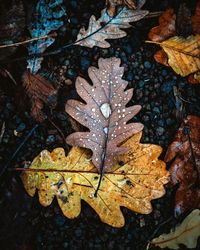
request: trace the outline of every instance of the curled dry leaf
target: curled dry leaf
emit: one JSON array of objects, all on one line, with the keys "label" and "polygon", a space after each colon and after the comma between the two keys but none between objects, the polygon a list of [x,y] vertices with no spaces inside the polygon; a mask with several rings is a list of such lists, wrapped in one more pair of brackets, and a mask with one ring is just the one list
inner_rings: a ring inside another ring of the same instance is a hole
[{"label": "curled dry leaf", "polygon": [[148,35],[149,39],[156,42],[161,42],[175,35],[176,33],[175,20],[176,22],[176,16],[173,9],[169,8],[171,9],[168,9],[160,16],[159,21],[159,25],[151,29]]},{"label": "curled dry leaf", "polygon": [[25,71],[22,78],[23,82],[23,86],[25,87],[27,95],[29,96],[31,104],[31,113],[34,118],[39,122],[43,121],[45,117],[42,111],[45,102],[46,103],[51,103],[49,101],[50,97],[56,96],[56,92],[57,92],[51,84],[44,78],[40,75],[38,74],[34,75],[29,72],[30,71]]},{"label": "curled dry leaf", "polygon": [[30,168],[22,173],[22,179],[25,188],[29,195],[34,196],[37,188],[40,203],[44,206],[50,205],[55,195],[64,215],[69,218],[75,218],[80,214],[81,208],[81,200],[86,201],[98,214],[103,222],[115,227],[122,227],[125,222],[120,207],[126,207],[131,210],[143,214],[147,214],[152,211],[151,200],[163,196],[165,192],[163,185],[168,182],[168,173],[164,162],[157,159],[162,150],[160,146],[149,144],[140,144],[140,140],[142,133],[140,132],[135,135],[123,144],[124,147],[129,148],[129,152],[117,158],[113,167],[113,171],[105,174],[102,180],[101,187],[96,198],[94,195],[98,183],[99,175],[95,166],[91,163],[91,151],[75,147],[73,147],[66,158],[63,148],[54,149],[50,154],[47,150],[42,151],[34,160]]},{"label": "curled dry leaf", "polygon": [[195,116],[188,116],[184,121],[177,133],[174,140],[168,149],[165,157],[165,161],[168,162],[172,161],[170,168],[171,177],[171,181],[174,186],[178,184],[178,188],[176,192],[176,196],[175,215],[177,216],[192,209],[200,208],[200,174],[199,176],[200,170],[200,118]]},{"label": "curled dry leaf", "polygon": [[[146,0],[137,0],[139,1],[133,0],[106,0],[107,10],[110,16],[114,16],[116,13],[118,5],[119,6],[124,6],[122,5],[126,6],[125,5],[130,9],[137,9],[135,8],[139,9],[145,4]],[[136,3],[137,1],[137,5]]]},{"label": "curled dry leaf", "polygon": [[164,234],[152,240],[152,244],[153,244],[160,247],[161,248],[165,248],[167,247],[171,249],[182,249],[180,248],[179,248],[181,244],[185,245],[187,248],[192,249],[196,249],[198,237],[200,236],[200,210],[196,209],[191,212],[184,220],[179,226],[177,226],[175,230],[170,232],[169,234]]},{"label": "curled dry leaf", "polygon": [[89,23],[89,25],[87,30],[83,27],[79,32],[79,33],[77,37],[76,44],[79,45],[88,47],[93,48],[91,47],[97,46],[102,48],[106,48],[110,47],[110,43],[105,40],[108,39],[118,39],[123,37],[126,36],[126,32],[121,29],[125,29],[131,27],[130,22],[135,22],[143,18],[148,14],[148,11],[142,10],[131,10],[125,7],[121,7],[120,9],[119,7],[117,14],[113,17],[109,16],[109,15],[106,9],[102,10],[101,15],[101,16],[97,21],[95,17],[96,16],[91,16]]},{"label": "curled dry leaf", "polygon": [[76,100],[69,100],[66,105],[66,112],[84,126],[89,128],[90,132],[77,132],[72,134],[67,137],[67,143],[74,146],[77,146],[91,149],[93,151],[92,160],[93,163],[101,173],[110,170],[113,164],[113,158],[117,155],[122,154],[127,151],[127,149],[119,146],[122,142],[134,134],[142,130],[144,126],[140,123],[127,123],[130,119],[140,111],[141,107],[140,105],[135,105],[130,107],[126,107],[127,103],[131,100],[133,93],[133,89],[125,90],[128,84],[128,82],[122,79],[124,68],[120,66],[120,59],[113,57],[115,58],[104,59],[100,58],[98,62],[99,68],[91,67],[88,70],[89,76],[93,83],[91,86],[87,81],[80,77],[77,78],[76,83],[76,88],[79,95],[86,103],[86,104]]}]

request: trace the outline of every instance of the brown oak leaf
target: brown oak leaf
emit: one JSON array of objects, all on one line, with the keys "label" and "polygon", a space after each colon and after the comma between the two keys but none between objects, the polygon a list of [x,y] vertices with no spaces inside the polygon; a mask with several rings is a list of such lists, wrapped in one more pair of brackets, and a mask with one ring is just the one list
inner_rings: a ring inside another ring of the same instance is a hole
[{"label": "brown oak leaf", "polygon": [[171,181],[174,186],[178,184],[178,188],[176,194],[176,198],[175,215],[177,216],[192,209],[200,208],[200,152],[200,117],[194,116],[188,116],[184,121],[180,127],[174,140],[168,149],[165,158],[166,162],[172,161],[170,168],[171,177]]},{"label": "brown oak leaf", "polygon": [[26,91],[27,94],[30,99],[31,105],[31,114],[37,121],[42,122],[45,118],[45,117],[42,111],[44,104],[47,103],[50,98],[51,97],[56,96],[57,91],[56,90],[45,78],[38,74],[35,75],[31,74],[27,69],[23,75],[22,79],[23,81],[23,86],[25,87]]},{"label": "brown oak leaf", "polygon": [[66,112],[84,126],[89,128],[89,132],[77,132],[72,134],[67,137],[67,143],[74,146],[77,146],[91,149],[93,151],[92,160],[93,163],[101,173],[105,171],[110,170],[113,164],[113,158],[118,155],[124,153],[128,150],[119,146],[121,143],[134,134],[142,130],[144,126],[140,123],[127,123],[130,119],[140,111],[141,107],[140,105],[135,105],[130,107],[126,107],[127,103],[131,100],[133,93],[133,89],[125,90],[128,84],[128,82],[122,79],[124,68],[120,66],[120,59],[113,57],[114,58],[104,59],[100,58],[98,62],[99,68],[91,67],[88,70],[89,76],[93,83],[91,86],[87,81],[80,77],[77,78],[76,83],[76,89],[81,98],[87,103],[85,103],[75,100],[69,100],[66,105]]}]

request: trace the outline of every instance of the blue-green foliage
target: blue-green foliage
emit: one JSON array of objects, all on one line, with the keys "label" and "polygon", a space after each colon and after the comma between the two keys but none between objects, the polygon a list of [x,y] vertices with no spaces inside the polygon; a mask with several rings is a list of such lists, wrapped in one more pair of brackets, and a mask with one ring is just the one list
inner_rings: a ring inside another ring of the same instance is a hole
[{"label": "blue-green foliage", "polygon": [[[30,35],[31,33],[32,38],[36,38],[47,35],[52,31],[56,30],[62,26],[64,22],[60,19],[65,15],[65,11],[62,6],[63,0],[39,0],[36,6],[36,10],[32,22],[29,27]],[[31,43],[29,45],[28,49],[29,55],[42,53],[56,40],[52,37],[48,37],[47,39],[38,40]],[[27,68],[29,68],[31,73],[36,74],[40,68],[41,67],[41,63],[43,59],[42,57],[38,58],[32,58],[27,60],[28,64]]]}]

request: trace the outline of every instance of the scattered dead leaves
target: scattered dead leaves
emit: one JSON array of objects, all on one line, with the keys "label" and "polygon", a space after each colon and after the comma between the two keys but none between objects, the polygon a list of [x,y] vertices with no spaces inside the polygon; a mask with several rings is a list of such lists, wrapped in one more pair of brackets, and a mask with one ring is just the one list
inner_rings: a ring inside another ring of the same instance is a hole
[{"label": "scattered dead leaves", "polygon": [[[189,76],[189,83],[200,83],[198,75],[199,75],[200,61],[200,31],[200,0],[197,3],[195,15],[191,17],[188,13],[188,17],[184,18],[186,21],[189,17],[191,20],[191,30],[193,31],[193,35],[185,38],[180,36],[176,36],[178,33],[176,21],[177,17],[174,13],[173,9],[169,9],[165,11],[162,15],[159,20],[159,26],[152,28],[149,33],[149,38],[155,43],[159,44],[164,50],[156,52],[154,57],[156,61],[167,66],[171,66],[176,73],[182,76]],[[186,28],[186,25],[180,29],[183,30],[185,26],[185,32],[182,31],[182,36],[184,33],[188,33],[189,28]],[[182,10],[185,10],[184,5]],[[178,18],[181,19],[181,17]]]},{"label": "scattered dead leaves", "polygon": [[170,168],[171,177],[171,181],[173,185],[178,185],[178,188],[176,192],[176,196],[175,215],[178,216],[183,213],[192,210],[190,209],[200,208],[200,152],[200,117],[194,116],[188,116],[184,121],[178,131],[172,143],[168,148],[165,158],[165,161],[168,162],[172,161]]},{"label": "scattered dead leaves", "polygon": [[129,152],[117,157],[113,166],[112,171],[105,173],[97,197],[94,196],[95,191],[98,184],[99,174],[96,168],[92,163],[91,158],[91,151],[80,148],[73,147],[66,158],[63,148],[54,149],[51,153],[46,150],[42,151],[34,160],[29,170],[22,173],[22,179],[25,188],[29,195],[34,196],[37,188],[40,202],[43,206],[49,206],[52,202],[55,196],[64,215],[69,218],[75,218],[80,214],[81,208],[81,200],[86,201],[98,214],[102,221],[114,227],[122,227],[125,222],[120,207],[126,207],[131,210],[143,214],[147,214],[152,211],[151,200],[163,196],[165,192],[163,185],[168,182],[168,173],[164,162],[157,160],[162,150],[160,146],[149,144],[141,144],[140,141],[142,134],[141,132],[135,135],[123,144],[124,147],[129,148]]}]

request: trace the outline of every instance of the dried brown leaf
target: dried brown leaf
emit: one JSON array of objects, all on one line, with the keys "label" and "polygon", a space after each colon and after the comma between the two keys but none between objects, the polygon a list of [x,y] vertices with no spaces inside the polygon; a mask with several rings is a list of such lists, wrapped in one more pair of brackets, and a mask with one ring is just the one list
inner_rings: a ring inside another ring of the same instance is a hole
[{"label": "dried brown leaf", "polygon": [[31,113],[34,118],[38,121],[43,121],[45,117],[42,111],[43,107],[45,103],[48,103],[48,99],[52,96],[55,96],[57,91],[55,89],[45,78],[38,74],[34,75],[29,72],[30,71],[25,71],[22,78],[23,82],[23,86],[25,87],[27,95],[29,96],[31,104]]},{"label": "dried brown leaf", "polygon": [[173,185],[179,184],[176,194],[176,200],[175,213],[177,216],[192,209],[200,208],[200,188],[199,183],[200,163],[200,117],[194,116],[188,116],[184,121],[178,131],[172,143],[168,148],[165,158],[165,161],[168,162],[172,161],[170,168],[171,177],[171,181]]},{"label": "dried brown leaf", "polygon": [[76,83],[76,88],[79,95],[86,103],[75,100],[69,100],[66,105],[66,112],[84,126],[89,128],[90,132],[77,132],[72,134],[67,137],[67,141],[70,145],[82,147],[91,149],[93,152],[92,161],[99,171],[106,170],[104,171],[110,170],[113,164],[113,158],[117,155],[122,154],[128,150],[119,146],[121,143],[132,135],[142,130],[144,126],[140,123],[127,123],[130,119],[140,111],[141,107],[140,105],[135,105],[130,107],[126,107],[127,103],[131,100],[133,93],[133,89],[125,90],[128,84],[128,82],[122,79],[124,68],[120,66],[120,59],[115,58],[104,59],[100,58],[98,62],[99,68],[90,67],[88,71],[89,76],[93,83],[91,86],[87,81],[80,77],[77,78]]},{"label": "dried brown leaf", "polygon": [[159,25],[151,29],[148,35],[149,39],[156,42],[161,42],[175,35],[176,33],[176,29],[175,24],[176,16],[173,9],[169,8],[171,9],[168,9],[160,16],[159,21]]},{"label": "dried brown leaf", "polygon": [[106,0],[107,9],[110,16],[114,16],[115,15],[117,10],[117,6],[127,5],[128,8],[132,9],[136,9],[136,5],[135,0]]}]

